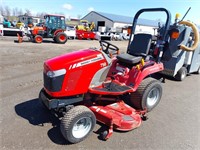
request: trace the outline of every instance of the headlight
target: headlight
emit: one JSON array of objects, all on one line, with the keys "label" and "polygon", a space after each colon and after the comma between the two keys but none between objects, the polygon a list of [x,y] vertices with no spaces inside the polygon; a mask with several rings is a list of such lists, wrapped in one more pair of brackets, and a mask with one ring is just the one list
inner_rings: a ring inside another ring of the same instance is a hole
[{"label": "headlight", "polygon": [[66,69],[61,69],[59,70],[53,71],[49,71],[47,72],[47,76],[51,78],[60,76],[66,74]]}]

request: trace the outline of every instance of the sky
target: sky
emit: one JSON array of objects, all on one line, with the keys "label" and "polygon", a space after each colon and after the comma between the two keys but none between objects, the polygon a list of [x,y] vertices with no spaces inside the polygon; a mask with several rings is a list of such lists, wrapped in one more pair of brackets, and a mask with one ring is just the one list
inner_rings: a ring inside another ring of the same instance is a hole
[{"label": "sky", "polygon": [[[27,0],[0,0],[0,5],[3,6],[9,6],[11,9],[16,7],[18,8],[22,8],[22,10],[29,9],[30,9],[33,15],[37,13],[38,12],[57,13],[61,13],[66,15],[66,17],[74,18],[81,17],[81,18],[88,14],[91,11],[103,12],[108,13],[126,16],[133,17],[137,11],[143,8],[148,8],[163,7],[167,9],[171,12],[172,18],[173,20],[176,13],[177,13],[181,14],[181,18],[182,18],[190,6],[192,8],[186,17],[185,20],[190,20],[194,22],[199,25],[200,25],[200,15],[199,11],[200,7],[200,0]],[[162,19],[160,20],[165,20],[163,15],[158,14],[156,15],[152,14],[148,14],[144,17],[147,17],[147,19],[155,20]]]}]

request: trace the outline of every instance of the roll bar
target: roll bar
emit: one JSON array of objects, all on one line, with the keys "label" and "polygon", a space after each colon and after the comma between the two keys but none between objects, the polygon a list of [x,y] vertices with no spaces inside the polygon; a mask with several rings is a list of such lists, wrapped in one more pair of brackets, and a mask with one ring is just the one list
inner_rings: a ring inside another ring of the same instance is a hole
[{"label": "roll bar", "polygon": [[[167,32],[170,26],[171,18],[171,14],[167,9],[163,8],[145,8],[147,9],[142,9],[137,12],[133,20],[133,24],[131,32],[131,37],[133,33],[135,33],[135,31],[138,19],[140,15],[144,12],[157,12],[162,11],[160,12],[165,12],[167,16],[165,26],[163,36],[162,34],[163,40],[167,40],[166,39]],[[131,38],[130,37],[129,42],[128,46],[130,44],[131,40]]]}]

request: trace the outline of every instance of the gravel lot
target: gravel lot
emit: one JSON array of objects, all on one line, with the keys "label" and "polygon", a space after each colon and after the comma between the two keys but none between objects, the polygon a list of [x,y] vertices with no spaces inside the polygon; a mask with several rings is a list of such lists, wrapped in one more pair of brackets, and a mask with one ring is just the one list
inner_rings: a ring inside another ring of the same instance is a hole
[{"label": "gravel lot", "polygon": [[[149,113],[149,119],[142,123],[141,127],[129,132],[114,132],[112,137],[107,141],[102,141],[98,138],[98,134],[94,132],[87,139],[80,143],[71,145],[66,142],[62,136],[59,129],[59,120],[53,116],[39,103],[38,98],[39,91],[42,87],[42,75],[43,63],[46,59],[68,52],[90,47],[99,47],[98,41],[87,41],[69,40],[65,45],[56,44],[51,42],[51,39],[41,44],[37,44],[28,42],[20,43],[14,43],[15,37],[0,37],[0,143],[0,149],[5,150],[9,149],[20,150],[32,150],[49,149],[53,150],[60,149],[81,149],[111,149],[120,150],[124,149],[147,150],[166,150],[179,149],[195,150],[200,149],[200,75],[193,74],[189,76],[182,82],[178,82],[171,79],[166,79],[166,83],[162,84],[164,89],[162,100],[155,110]],[[127,46],[128,41],[115,41],[114,44],[118,46],[120,50],[125,51]],[[101,126],[97,124],[94,131],[97,131]]]}]

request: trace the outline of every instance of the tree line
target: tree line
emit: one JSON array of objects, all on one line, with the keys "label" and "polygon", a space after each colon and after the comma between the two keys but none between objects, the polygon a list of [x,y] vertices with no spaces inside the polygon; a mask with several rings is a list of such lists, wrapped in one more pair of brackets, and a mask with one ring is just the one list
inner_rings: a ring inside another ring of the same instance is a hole
[{"label": "tree line", "polygon": [[29,16],[33,16],[43,18],[46,13],[47,12],[39,12],[35,14],[32,13],[30,9],[26,9],[24,10],[20,8],[16,7],[15,8],[11,8],[8,6],[0,6],[0,15],[1,15],[11,21],[13,21],[17,19],[17,17],[21,15],[25,15],[25,14]]},{"label": "tree line", "polygon": [[[26,9],[22,10],[24,9],[16,7],[15,8],[11,8],[8,6],[0,6],[0,15],[1,15],[7,19],[11,21],[16,21],[18,20],[18,16],[23,15],[33,16],[37,17],[44,18],[44,15],[48,14],[45,12],[38,12],[35,14],[32,13],[30,9]],[[62,12],[58,12],[60,13],[55,12],[55,14],[57,14],[66,15]],[[77,17],[79,19],[80,19],[82,15],[78,14]],[[70,20],[71,17],[69,15],[69,18],[66,18],[66,20]]]}]

